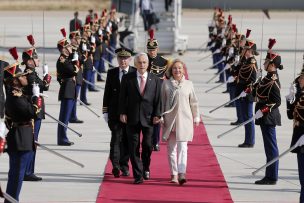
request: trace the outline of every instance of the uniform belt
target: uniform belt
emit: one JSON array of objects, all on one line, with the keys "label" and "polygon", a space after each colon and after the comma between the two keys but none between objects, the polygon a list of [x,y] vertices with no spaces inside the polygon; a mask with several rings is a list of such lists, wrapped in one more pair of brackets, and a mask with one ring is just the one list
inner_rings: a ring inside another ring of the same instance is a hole
[{"label": "uniform belt", "polygon": [[13,127],[27,126],[31,126],[33,124],[30,122],[13,122]]},{"label": "uniform belt", "polygon": [[64,78],[60,80],[64,81],[62,82],[73,81],[73,78]]}]

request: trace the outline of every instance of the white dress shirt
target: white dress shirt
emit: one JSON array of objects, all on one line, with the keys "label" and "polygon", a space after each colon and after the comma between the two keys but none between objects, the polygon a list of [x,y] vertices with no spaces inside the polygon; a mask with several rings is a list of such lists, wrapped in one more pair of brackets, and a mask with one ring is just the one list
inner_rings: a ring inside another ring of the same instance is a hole
[{"label": "white dress shirt", "polygon": [[[141,76],[142,76],[137,70],[137,77],[138,85],[140,88]],[[147,70],[143,75],[145,83],[146,83],[148,74]]]},{"label": "white dress shirt", "polygon": [[123,70],[127,71],[126,72],[125,74],[127,74],[129,71],[129,66],[125,69],[119,68],[119,77],[120,83],[123,76]]}]

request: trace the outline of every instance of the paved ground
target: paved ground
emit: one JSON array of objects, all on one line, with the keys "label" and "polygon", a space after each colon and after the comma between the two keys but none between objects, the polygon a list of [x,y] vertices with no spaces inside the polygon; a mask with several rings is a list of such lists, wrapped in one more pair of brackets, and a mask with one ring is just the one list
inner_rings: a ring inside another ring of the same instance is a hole
[{"label": "paved ground", "polygon": [[[237,145],[243,142],[244,136],[244,129],[239,129],[221,139],[216,139],[217,135],[231,128],[229,123],[236,120],[235,109],[224,108],[209,115],[208,111],[228,100],[228,95],[220,93],[226,89],[220,88],[208,94],[204,91],[216,85],[204,83],[215,74],[213,70],[203,71],[203,69],[211,65],[211,58],[198,63],[198,59],[208,54],[206,53],[199,54],[198,49],[207,39],[207,25],[212,14],[210,11],[185,11],[183,18],[183,28],[182,32],[189,35],[189,51],[181,57],[186,63],[189,70],[189,77],[193,81],[200,100],[200,106],[209,137],[228,184],[234,202],[297,202],[299,194],[299,187],[295,155],[290,154],[280,161],[280,180],[276,186],[257,186],[252,183],[263,176],[263,172],[259,173],[257,177],[253,177],[251,173],[254,169],[264,164],[266,159],[264,153],[260,130],[256,127],[256,144],[254,149],[237,149]],[[44,181],[36,183],[25,182],[20,197],[22,202],[63,202],[95,202],[105,165],[108,157],[110,133],[106,124],[102,118],[98,118],[79,105],[78,117],[86,122],[80,125],[70,124],[74,129],[84,134],[80,139],[70,131],[68,135],[75,145],[71,147],[60,147],[56,145],[57,124],[48,117],[43,123],[40,134],[40,142],[53,149],[85,164],[85,168],[80,168],[56,157],[43,150],[38,151],[36,171],[38,175],[43,177]],[[263,29],[263,49],[267,48],[268,38],[275,37],[278,43],[274,48],[279,50],[282,56],[284,66],[284,70],[279,72],[282,85],[282,99],[287,93],[289,85],[294,76],[295,56],[294,51],[295,47],[296,29],[296,18],[298,18],[297,36],[298,40],[297,50],[303,50],[304,40],[303,13],[291,12],[271,12],[271,20],[264,19],[264,24],[261,12],[239,12],[230,12],[239,29],[243,32],[248,28],[252,29],[252,39],[256,41],[260,50]],[[38,47],[42,46],[42,12],[8,12],[0,12],[0,46],[10,47],[14,46],[21,47],[27,47],[26,35],[33,31]],[[61,39],[60,28],[68,25],[72,12],[45,12],[46,47],[54,47],[57,41]],[[289,147],[292,130],[292,122],[287,120],[285,102],[283,98],[280,109],[282,114],[283,126],[277,128],[278,144],[281,152]],[[60,105],[57,99],[58,85],[54,76],[49,93],[49,97],[46,102],[48,112],[58,118]],[[3,154],[0,158],[0,180],[4,189],[6,184],[8,165],[8,156]],[[97,112],[101,114],[103,90],[97,93],[89,93],[89,101]],[[56,50],[48,49],[45,55],[50,71],[54,72],[58,54]],[[296,73],[300,72],[302,65],[302,52],[297,52],[296,59]],[[0,54],[11,60],[9,54],[0,49]],[[105,85],[99,82],[100,87]],[[266,57],[264,52],[261,57]],[[42,51],[39,55],[42,59]],[[39,72],[43,72],[40,67]]]}]

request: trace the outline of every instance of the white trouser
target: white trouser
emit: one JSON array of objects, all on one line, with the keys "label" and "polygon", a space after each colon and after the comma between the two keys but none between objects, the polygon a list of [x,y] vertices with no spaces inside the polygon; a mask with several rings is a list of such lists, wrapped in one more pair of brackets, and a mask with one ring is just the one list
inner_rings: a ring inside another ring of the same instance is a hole
[{"label": "white trouser", "polygon": [[180,173],[186,173],[187,159],[187,141],[183,142],[177,142],[176,140],[176,136],[174,132],[173,132],[169,135],[169,139],[167,141],[167,149],[169,165],[171,173],[171,175],[177,175]]}]

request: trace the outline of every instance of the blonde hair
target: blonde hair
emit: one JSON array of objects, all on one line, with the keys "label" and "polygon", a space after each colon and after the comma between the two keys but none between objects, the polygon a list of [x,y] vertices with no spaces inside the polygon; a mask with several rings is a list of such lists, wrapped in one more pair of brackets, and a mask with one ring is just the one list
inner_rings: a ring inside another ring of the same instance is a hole
[{"label": "blonde hair", "polygon": [[166,72],[166,75],[169,79],[173,74],[172,73],[172,69],[175,64],[177,63],[181,63],[183,68],[183,72],[185,73],[185,64],[182,60],[178,59],[174,59],[176,60],[173,60],[169,66],[169,67]]}]

